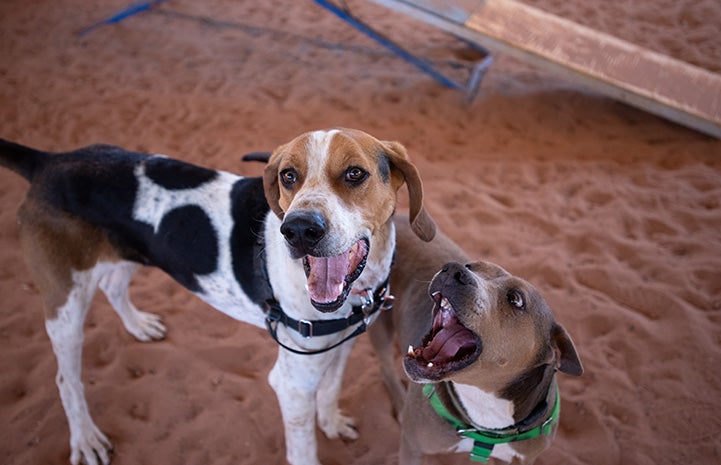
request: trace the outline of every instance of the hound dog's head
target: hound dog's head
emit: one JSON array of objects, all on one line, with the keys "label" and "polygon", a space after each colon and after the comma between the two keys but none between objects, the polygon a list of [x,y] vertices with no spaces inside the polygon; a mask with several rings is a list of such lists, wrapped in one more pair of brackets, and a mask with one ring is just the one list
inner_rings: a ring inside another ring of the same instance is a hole
[{"label": "hound dog's head", "polygon": [[381,141],[359,130],[335,129],[305,133],[279,147],[271,155],[264,173],[265,194],[271,209],[282,220],[281,230],[293,259],[303,258],[311,301],[319,311],[334,311],[345,302],[352,284],[360,275],[366,263],[373,235],[388,223],[395,209],[398,190],[405,181],[409,189],[410,219],[414,231],[422,239],[430,241],[435,233],[435,225],[422,206],[422,185],[416,168],[409,160],[405,148],[398,143]]},{"label": "hound dog's head", "polygon": [[430,294],[435,303],[431,327],[418,348],[410,347],[404,361],[404,368],[409,377],[417,382],[433,382],[447,379],[496,390],[506,385],[523,373],[529,373],[537,367],[550,365],[561,372],[578,376],[583,370],[573,343],[563,327],[556,321],[547,303],[535,287],[492,263],[481,261],[464,265],[457,263],[446,264],[436,275],[429,286]]}]

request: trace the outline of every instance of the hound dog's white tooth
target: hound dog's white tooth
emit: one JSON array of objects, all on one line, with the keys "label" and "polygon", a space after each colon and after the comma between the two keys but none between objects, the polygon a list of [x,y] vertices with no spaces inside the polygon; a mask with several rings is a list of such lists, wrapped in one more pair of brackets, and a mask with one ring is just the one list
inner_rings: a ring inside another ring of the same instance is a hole
[{"label": "hound dog's white tooth", "polygon": [[408,348],[407,354],[410,356],[412,356],[414,353],[414,349],[412,345],[409,345]]}]

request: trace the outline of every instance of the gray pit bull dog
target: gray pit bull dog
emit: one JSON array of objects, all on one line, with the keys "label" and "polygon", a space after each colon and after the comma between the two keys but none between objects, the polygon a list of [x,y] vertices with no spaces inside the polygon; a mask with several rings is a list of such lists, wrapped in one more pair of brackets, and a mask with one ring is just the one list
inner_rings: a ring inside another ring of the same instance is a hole
[{"label": "gray pit bull dog", "polygon": [[[396,219],[397,251],[391,282],[396,298],[394,312],[382,315],[371,330],[371,339],[380,361],[384,380],[391,394],[395,411],[399,413],[401,426],[400,465],[420,464],[424,455],[447,453],[470,453],[473,461],[487,462],[491,457],[504,462],[530,464],[549,446],[556,433],[560,407],[556,371],[579,377],[583,369],[573,343],[565,330],[555,319],[550,308],[536,288],[494,264],[482,261],[472,262],[456,244],[439,232],[431,243],[424,243],[417,239],[405,222]],[[393,330],[404,352],[403,369],[412,382],[405,388],[394,367]]]}]

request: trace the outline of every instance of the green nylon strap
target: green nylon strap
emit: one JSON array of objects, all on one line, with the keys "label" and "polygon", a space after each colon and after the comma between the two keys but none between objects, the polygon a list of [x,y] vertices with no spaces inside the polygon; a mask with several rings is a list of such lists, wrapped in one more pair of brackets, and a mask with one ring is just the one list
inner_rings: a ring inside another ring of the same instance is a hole
[{"label": "green nylon strap", "polygon": [[474,446],[470,456],[472,461],[487,463],[493,450],[494,445],[530,439],[543,435],[549,435],[553,430],[553,426],[558,422],[560,415],[560,390],[556,387],[556,397],[554,405],[548,418],[540,425],[530,430],[521,433],[514,429],[510,431],[496,430],[484,430],[468,425],[451,414],[441,401],[436,392],[434,384],[425,384],[423,388],[423,393],[429,400],[436,413],[453,426],[459,435],[474,440]]}]

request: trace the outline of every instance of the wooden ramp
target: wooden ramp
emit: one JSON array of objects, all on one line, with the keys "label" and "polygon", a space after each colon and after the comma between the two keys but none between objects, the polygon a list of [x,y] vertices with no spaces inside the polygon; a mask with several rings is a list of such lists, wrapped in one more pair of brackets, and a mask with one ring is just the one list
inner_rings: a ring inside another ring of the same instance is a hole
[{"label": "wooden ramp", "polygon": [[419,19],[455,35],[488,48],[524,60],[619,100],[710,135],[721,138],[721,75],[709,71],[649,50],[512,0],[371,0],[376,3]]}]

